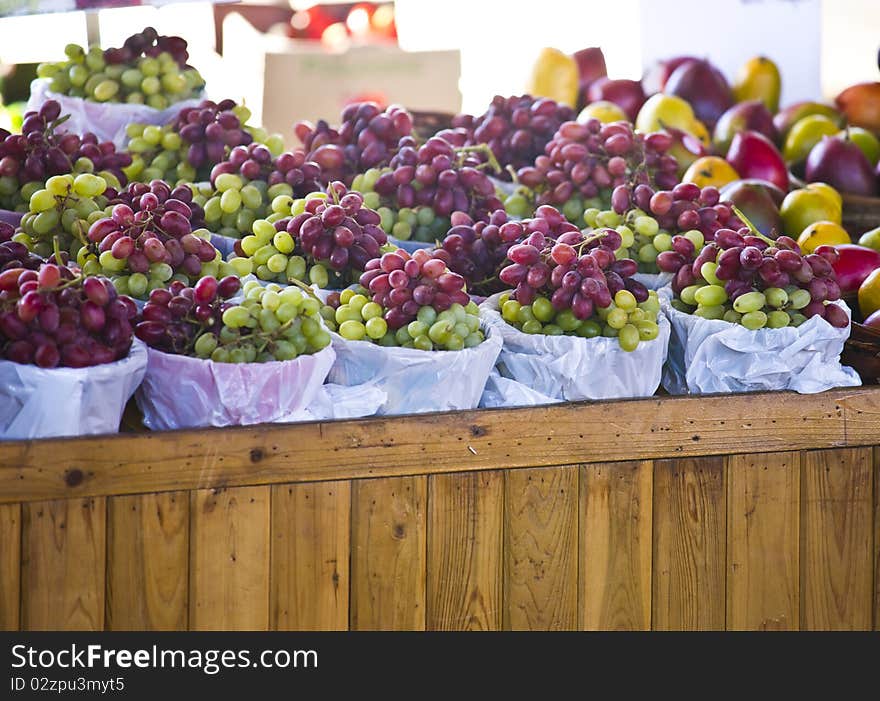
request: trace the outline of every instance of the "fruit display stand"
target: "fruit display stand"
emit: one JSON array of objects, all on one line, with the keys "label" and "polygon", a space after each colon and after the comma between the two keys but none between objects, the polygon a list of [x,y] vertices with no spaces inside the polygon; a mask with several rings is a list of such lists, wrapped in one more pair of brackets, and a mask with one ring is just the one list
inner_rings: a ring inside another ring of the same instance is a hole
[{"label": "fruit display stand", "polygon": [[339,421],[3,443],[0,449],[0,627],[12,629],[868,629],[880,627],[880,389],[858,388],[806,396],[788,393],[650,399]]}]

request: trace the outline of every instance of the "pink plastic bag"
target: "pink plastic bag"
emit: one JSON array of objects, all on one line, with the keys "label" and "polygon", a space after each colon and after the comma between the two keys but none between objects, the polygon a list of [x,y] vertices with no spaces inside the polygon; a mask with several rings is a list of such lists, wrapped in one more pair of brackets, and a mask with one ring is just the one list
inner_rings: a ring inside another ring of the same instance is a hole
[{"label": "pink plastic bag", "polygon": [[307,410],[316,398],[336,356],[330,346],[315,354],[298,356],[295,360],[263,363],[222,363],[166,353],[149,348],[146,376],[136,395],[136,401],[143,414],[145,426],[153,430],[214,426],[246,425],[273,422],[285,422],[312,419]]}]

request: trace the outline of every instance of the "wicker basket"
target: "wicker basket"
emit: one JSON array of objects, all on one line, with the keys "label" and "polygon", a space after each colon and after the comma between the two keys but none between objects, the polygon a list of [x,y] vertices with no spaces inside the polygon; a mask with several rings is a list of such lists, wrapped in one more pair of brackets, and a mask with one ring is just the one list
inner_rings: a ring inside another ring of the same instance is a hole
[{"label": "wicker basket", "polygon": [[861,323],[862,319],[856,295],[846,295],[845,300],[852,310],[853,317],[850,336],[846,342],[841,357],[841,362],[855,369],[865,384],[872,384],[880,382],[880,329],[866,326]]},{"label": "wicker basket", "polygon": [[865,232],[880,226],[880,198],[843,194],[843,203],[842,224],[854,240],[858,240],[859,236]]},{"label": "wicker basket", "polygon": [[451,113],[441,112],[417,111],[411,111],[413,119],[413,129],[418,139],[426,140],[434,135],[438,132],[444,129],[451,128],[453,116],[455,116]]}]

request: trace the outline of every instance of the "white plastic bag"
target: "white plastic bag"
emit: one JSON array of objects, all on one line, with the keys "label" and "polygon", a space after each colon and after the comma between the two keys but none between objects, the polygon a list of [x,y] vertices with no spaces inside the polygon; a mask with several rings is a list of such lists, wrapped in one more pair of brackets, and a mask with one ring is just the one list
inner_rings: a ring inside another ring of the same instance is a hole
[{"label": "white plastic bag", "polygon": [[500,408],[518,406],[534,406],[557,403],[564,401],[563,399],[549,396],[532,389],[524,384],[503,376],[496,367],[492,370],[486,384],[479,406],[483,408]]},{"label": "white plastic bag", "polygon": [[234,256],[234,246],[238,239],[222,235],[211,233],[210,242],[221,254],[223,261],[228,260],[230,256]]},{"label": "white plastic bag", "polygon": [[616,338],[599,337],[590,339],[564,335],[556,336],[523,333],[503,320],[498,310],[499,293],[486,300],[480,307],[481,318],[500,333],[504,341],[498,364],[500,375],[525,385],[536,394],[532,396],[508,384],[493,387],[496,392],[508,390],[503,398],[513,404],[531,399],[538,403],[545,403],[545,398],[569,401],[628,398],[651,396],[659,386],[670,333],[669,323],[662,314],[658,316],[659,334],[654,340],[640,343],[634,352],[623,351]]},{"label": "white plastic bag", "polygon": [[420,249],[432,249],[436,246],[435,242],[427,242],[412,240],[406,240],[398,239],[388,235],[388,242],[399,248],[404,250],[411,254]]},{"label": "white plastic bag", "polygon": [[673,278],[672,273],[661,273],[656,274],[642,273],[636,273],[633,277],[633,279],[643,284],[650,290],[658,291],[663,288],[671,285]]},{"label": "white plastic bag", "polygon": [[163,110],[159,110],[145,105],[112,102],[102,103],[54,93],[49,88],[49,79],[37,79],[32,82],[30,95],[26,107],[26,111],[37,110],[48,100],[57,100],[61,106],[61,115],[71,115],[59,128],[62,131],[70,131],[81,135],[88,131],[94,133],[100,141],[112,141],[117,148],[123,148],[127,141],[126,128],[130,123],[136,123],[162,126],[171,121],[182,108],[199,105],[200,99],[191,99],[180,101]]},{"label": "white plastic bag", "polygon": [[144,417],[144,425],[153,430],[162,430],[193,427],[243,425],[272,422],[283,422],[312,419],[306,410],[317,396],[335,358],[333,349],[328,347],[312,355],[302,355],[293,360],[262,363],[222,363],[166,353],[150,348],[146,375],[135,397]]},{"label": "white plastic bag", "polygon": [[[840,365],[840,354],[851,330],[835,328],[820,317],[813,317],[800,326],[752,331],[740,325],[718,320],[709,320],[676,310],[670,303],[671,297],[668,289],[661,297],[662,310],[669,318],[672,328],[668,361],[663,374],[663,387],[672,394],[724,393],[775,390],[792,390],[802,393],[817,393],[834,387],[857,386],[861,384],[858,374],[851,368]],[[837,303],[850,315],[850,310],[842,301]]]},{"label": "white plastic bag", "polygon": [[376,413],[381,415],[469,409],[477,407],[489,374],[495,363],[501,348],[501,336],[487,328],[486,339],[478,346],[457,351],[427,351],[396,347],[383,347],[368,341],[349,341],[333,332],[332,336],[337,358],[328,377],[328,382],[349,387],[374,388],[383,392],[384,398]]},{"label": "white plastic bag", "polygon": [[47,369],[0,360],[0,439],[25,439],[112,433],[117,433],[125,405],[143,379],[147,364],[147,347],[135,338],[128,356],[116,362],[84,368],[61,368]]}]

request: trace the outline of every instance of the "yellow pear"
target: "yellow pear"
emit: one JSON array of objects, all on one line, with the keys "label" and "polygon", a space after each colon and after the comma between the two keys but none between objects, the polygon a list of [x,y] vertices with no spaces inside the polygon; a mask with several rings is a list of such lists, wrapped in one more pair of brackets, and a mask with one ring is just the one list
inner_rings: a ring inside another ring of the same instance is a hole
[{"label": "yellow pear", "polygon": [[770,58],[758,56],[750,59],[742,66],[732,87],[732,91],[737,102],[742,102],[757,99],[763,101],[772,114],[778,111],[781,88],[781,77],[778,67]]}]

